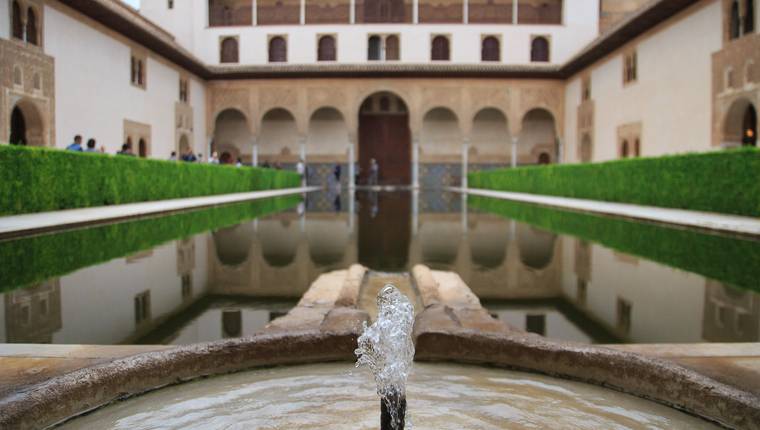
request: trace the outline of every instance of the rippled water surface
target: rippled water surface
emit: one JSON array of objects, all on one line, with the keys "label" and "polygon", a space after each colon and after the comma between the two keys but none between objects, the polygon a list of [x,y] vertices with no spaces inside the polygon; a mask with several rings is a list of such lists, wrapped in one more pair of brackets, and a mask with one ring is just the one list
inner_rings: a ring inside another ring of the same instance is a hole
[{"label": "rippled water surface", "polygon": [[[379,425],[379,404],[373,382],[368,374],[346,363],[277,368],[223,376],[172,387],[113,405],[65,424],[64,429],[319,429],[377,429]],[[717,428],[709,423],[666,407],[631,396],[585,384],[560,380],[543,376],[488,368],[435,364],[416,364],[406,392],[414,429],[702,429]]]}]

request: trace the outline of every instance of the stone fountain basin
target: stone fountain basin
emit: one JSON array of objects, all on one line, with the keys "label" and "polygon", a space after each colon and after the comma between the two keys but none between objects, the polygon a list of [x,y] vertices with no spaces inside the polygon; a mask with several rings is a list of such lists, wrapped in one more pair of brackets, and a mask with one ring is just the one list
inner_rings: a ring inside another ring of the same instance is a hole
[{"label": "stone fountain basin", "polygon": [[[167,350],[146,353],[75,371],[46,381],[0,399],[0,428],[24,429],[49,427],[111,404],[118,408],[129,408],[154,396],[169,396],[196,389],[194,384],[174,385],[203,377],[277,366],[340,362],[341,369],[350,369],[360,328],[349,322],[357,311],[353,309],[334,309],[323,322],[321,330],[265,334],[247,338],[177,347]],[[730,428],[760,429],[760,399],[754,395],[723,384],[672,363],[606,348],[552,341],[524,333],[483,334],[473,330],[426,330],[422,324],[416,334],[416,369],[429,369],[424,362],[440,362],[479,365],[483,369],[451,370],[450,374],[468,378],[468,372],[505,372],[510,369],[551,376],[545,386],[567,388],[563,379],[606,388],[600,391],[588,391],[587,403],[600,396],[617,399],[608,405],[614,409],[625,403],[619,393],[649,400],[648,404],[656,409],[641,409],[641,413],[662,417],[678,410],[703,419],[702,424],[710,422]],[[365,384],[352,381],[337,391],[351,398],[356,391],[366,393],[356,401],[372,403],[365,418],[357,417],[359,424],[370,418],[377,424],[379,403],[372,394],[368,376],[356,370]],[[430,393],[416,399],[410,390],[410,409],[422,428],[435,420],[427,415],[441,399]],[[508,403],[500,402],[501,407],[488,407],[492,414],[517,413]],[[470,395],[467,384],[454,384],[449,395]],[[501,373],[500,380],[529,380],[532,375]],[[230,377],[255,378],[264,373],[249,372]],[[324,379],[326,383],[347,373],[341,370]],[[548,413],[548,409],[534,410],[533,417]],[[286,377],[295,367],[276,371]],[[113,402],[138,395],[147,395],[121,403]],[[332,414],[327,401],[319,410]],[[451,397],[449,411],[460,403]],[[302,367],[306,375],[315,374],[314,369]],[[278,390],[270,389],[265,396],[276,396]],[[278,415],[284,409],[273,409]]]},{"label": "stone fountain basin", "polygon": [[[93,428],[135,430],[170,429],[377,429],[379,422],[379,403],[371,376],[347,363],[334,363],[270,368],[221,376],[166,388],[115,404],[68,422],[62,429]],[[643,399],[592,385],[540,375],[479,366],[421,363],[416,365],[407,390],[409,413],[416,429],[488,429],[557,428],[602,429],[624,428],[639,429],[711,429],[717,426],[701,419]]]}]

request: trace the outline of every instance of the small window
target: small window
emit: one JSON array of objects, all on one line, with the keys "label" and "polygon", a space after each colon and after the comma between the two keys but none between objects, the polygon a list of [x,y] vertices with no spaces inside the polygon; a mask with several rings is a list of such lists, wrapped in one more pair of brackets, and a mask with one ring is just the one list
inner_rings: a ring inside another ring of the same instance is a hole
[{"label": "small window", "polygon": [[549,43],[547,38],[542,36],[538,36],[533,39],[531,45],[531,62],[548,62],[550,57],[549,50]]},{"label": "small window", "polygon": [[144,322],[149,320],[151,316],[150,307],[150,291],[146,291],[134,297],[134,304],[135,322],[137,326]]},{"label": "small window", "polygon": [[275,36],[270,39],[269,44],[269,57],[268,55],[269,62],[287,62],[287,45],[285,39],[281,36]]},{"label": "small window", "polygon": [[754,32],[755,22],[754,0],[745,0],[744,23],[744,34],[746,34]]},{"label": "small window", "polygon": [[727,90],[734,88],[735,85],[734,74],[733,68],[729,67],[725,69],[724,76],[724,91]]},{"label": "small window", "polygon": [[29,7],[27,13],[26,38],[27,42],[34,45],[39,45],[38,30],[38,22],[37,15],[34,10],[35,9]]},{"label": "small window", "polygon": [[400,59],[400,48],[399,37],[395,35],[388,35],[385,40],[385,59],[394,61]]},{"label": "small window", "polygon": [[42,81],[40,73],[35,73],[33,79],[33,85],[35,90],[41,90],[42,88]]},{"label": "small window", "polygon": [[143,60],[138,60],[137,63],[137,75],[138,85],[143,86],[145,82],[144,73],[145,73]]},{"label": "small window", "polygon": [[729,27],[729,39],[733,40],[741,36],[741,28],[739,9],[739,4],[737,0],[732,2],[730,10]]},{"label": "small window", "polygon": [[179,100],[184,103],[188,103],[189,99],[189,93],[188,88],[189,88],[188,84],[188,80],[180,78],[179,83]]},{"label": "small window", "polygon": [[173,9],[174,7],[174,0],[167,0],[167,5],[168,9]]},{"label": "small window", "polygon": [[332,36],[326,35],[319,38],[318,44],[317,61],[336,61],[336,49],[335,38]]},{"label": "small window", "polygon": [[18,2],[14,0],[12,6],[12,37],[23,41],[24,35],[24,25],[23,27],[21,8]]},{"label": "small window", "polygon": [[624,84],[628,84],[637,80],[637,55],[636,51],[633,51],[624,55]]},{"label": "small window", "polygon": [[381,37],[376,35],[372,35],[368,40],[368,60],[372,61],[381,60]]},{"label": "small window", "polygon": [[146,69],[145,65],[146,59],[134,53],[133,53],[130,60],[130,80],[133,85],[141,87],[144,89],[146,85]]},{"label": "small window", "polygon": [[439,35],[432,38],[431,49],[431,60],[436,61],[448,61],[450,58],[449,39],[445,36]]},{"label": "small window", "polygon": [[227,37],[222,40],[220,46],[220,63],[238,63],[239,59],[239,53],[238,42],[236,38],[232,37]]},{"label": "small window", "polygon": [[487,36],[482,40],[482,44],[481,57],[482,61],[492,61],[496,62],[500,61],[500,42],[496,37],[492,36]]},{"label": "small window", "polygon": [[590,76],[589,76],[582,78],[582,101],[587,101],[591,99],[591,80]]},{"label": "small window", "polygon": [[22,70],[20,66],[14,66],[13,71],[13,81],[14,85],[18,86],[22,86],[23,84],[23,74]]},{"label": "small window", "polygon": [[631,303],[623,299],[618,298],[617,303],[617,326],[620,331],[626,334],[630,332],[631,326],[631,317],[632,307]]}]

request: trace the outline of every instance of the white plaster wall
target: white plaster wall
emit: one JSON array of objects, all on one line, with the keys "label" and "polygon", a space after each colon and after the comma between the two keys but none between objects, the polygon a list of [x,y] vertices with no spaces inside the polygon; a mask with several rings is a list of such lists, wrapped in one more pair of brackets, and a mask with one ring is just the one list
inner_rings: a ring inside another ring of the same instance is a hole
[{"label": "white plaster wall", "polygon": [[[123,142],[123,125],[125,119],[151,125],[151,157],[167,158],[175,146],[175,104],[178,99],[179,71],[156,56],[149,56],[147,63],[147,89],[143,90],[130,83],[130,65],[131,47],[123,40],[117,39],[53,7],[45,6],[45,52],[55,58],[56,100],[56,142],[59,147],[65,147],[76,133],[88,138],[93,137],[111,153],[117,151]],[[193,81],[191,85],[191,100],[195,113],[194,141],[202,149],[205,133],[205,98],[202,83]]]},{"label": "white plaster wall", "polygon": [[[564,0],[563,25],[396,24],[309,25],[221,27],[209,28],[207,18],[208,0],[193,0],[193,10],[184,12],[181,19],[192,23],[194,33],[192,51],[205,62],[211,64],[219,64],[219,40],[221,36],[235,35],[240,37],[240,64],[267,64],[267,35],[288,34],[288,63],[312,63],[316,61],[316,38],[319,33],[337,34],[338,63],[367,63],[367,40],[370,33],[395,33],[401,36],[401,62],[425,63],[430,61],[430,34],[453,34],[450,47],[452,62],[480,63],[480,42],[482,34],[499,34],[502,38],[502,63],[521,64],[529,63],[531,35],[549,35],[551,40],[551,62],[561,64],[598,35],[598,1],[578,0]],[[153,6],[143,5],[143,13],[160,25],[170,29],[177,25],[171,22],[177,14],[153,11]],[[175,30],[181,43],[185,43],[181,30]],[[159,0],[148,0],[153,2],[166,3]]]},{"label": "white plaster wall", "polygon": [[[722,47],[722,17],[720,1],[702,3],[682,13],[676,21],[669,21],[644,37],[633,41],[625,48],[636,47],[638,58],[638,81],[623,87],[623,60],[621,50],[593,66],[591,90],[595,104],[594,133],[593,140],[594,148],[593,161],[601,161],[617,158],[617,126],[635,122],[642,122],[641,150],[644,157],[692,151],[705,151],[710,149],[711,127],[711,54]],[[580,100],[577,75],[566,88],[566,137],[572,161],[577,159],[576,110]]]},{"label": "white plaster wall", "polygon": [[0,0],[0,15],[4,15],[6,17],[0,19],[0,38],[9,39],[10,37],[10,28],[11,22],[10,16],[11,12],[9,2],[9,0]]},{"label": "white plaster wall", "polygon": [[162,28],[173,35],[176,41],[189,51],[193,51],[193,39],[194,35],[193,26],[193,16],[196,11],[192,1],[184,0],[175,0],[173,9],[169,9],[167,0],[142,0],[140,5],[139,12],[153,22],[160,23]]}]

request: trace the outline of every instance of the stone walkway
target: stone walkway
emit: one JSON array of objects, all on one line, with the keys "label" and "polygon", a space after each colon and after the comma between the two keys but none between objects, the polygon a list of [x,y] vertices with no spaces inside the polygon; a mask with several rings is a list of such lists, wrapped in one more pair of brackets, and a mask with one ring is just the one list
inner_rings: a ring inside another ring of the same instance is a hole
[{"label": "stone walkway", "polygon": [[0,239],[4,239],[51,231],[87,225],[99,224],[150,215],[154,215],[179,211],[254,200],[311,192],[321,189],[321,187],[306,187],[275,190],[260,191],[191,198],[166,200],[87,208],[75,209],[0,217]]},{"label": "stone walkway", "polygon": [[448,190],[480,196],[550,206],[578,211],[598,213],[684,226],[717,231],[760,237],[760,219],[755,218],[715,213],[629,204],[531,194],[468,188],[470,189],[456,188],[452,187]]}]

